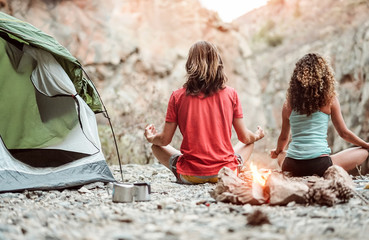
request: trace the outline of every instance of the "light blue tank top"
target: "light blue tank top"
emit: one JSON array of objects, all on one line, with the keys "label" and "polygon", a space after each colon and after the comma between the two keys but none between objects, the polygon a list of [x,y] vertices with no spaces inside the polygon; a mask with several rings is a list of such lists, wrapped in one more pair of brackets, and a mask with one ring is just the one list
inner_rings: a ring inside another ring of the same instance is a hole
[{"label": "light blue tank top", "polygon": [[331,150],[328,145],[327,138],[328,122],[331,115],[318,111],[314,113],[309,116],[305,115],[301,115],[294,111],[293,110],[289,118],[290,122],[292,136],[292,140],[288,148],[287,153],[287,157],[304,160],[305,159],[312,159],[324,154],[330,154]]}]

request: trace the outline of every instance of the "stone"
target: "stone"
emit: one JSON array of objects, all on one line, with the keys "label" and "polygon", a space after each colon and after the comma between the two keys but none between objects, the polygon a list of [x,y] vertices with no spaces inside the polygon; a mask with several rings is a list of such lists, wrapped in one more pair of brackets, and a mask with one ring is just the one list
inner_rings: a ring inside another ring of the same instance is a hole
[{"label": "stone", "polygon": [[[7,194],[0,198],[0,236],[4,239],[91,239],[91,240],[108,238],[115,239],[223,239],[287,239],[294,238],[298,232],[300,239],[355,239],[365,232],[365,225],[369,216],[369,209],[359,198],[353,198],[347,203],[338,204],[332,207],[323,207],[319,205],[308,205],[296,203],[288,207],[268,204],[256,205],[247,204],[241,205],[236,205],[232,203],[216,202],[211,199],[210,192],[216,188],[216,184],[183,185],[174,183],[167,179],[152,177],[148,179],[152,187],[151,201],[136,203],[113,203],[110,195],[105,190],[98,187],[90,189],[88,194],[80,193],[78,188],[58,191],[43,191],[42,197],[28,198],[24,195],[34,196],[38,195],[32,191],[20,193],[14,198]],[[122,165],[124,171],[129,171],[132,175],[132,181],[137,181],[140,174],[146,175],[155,169],[159,175],[168,171],[164,166],[157,164],[143,165]],[[115,177],[119,177],[119,166],[115,165],[110,167]],[[256,225],[251,225],[251,214]],[[103,191],[106,200],[101,197]],[[332,218],[334,222],[334,232],[332,226]],[[270,224],[266,224],[265,219],[269,220]],[[48,197],[59,194],[54,198]],[[369,175],[362,179],[369,179]],[[85,188],[92,186],[88,184]],[[165,190],[166,194],[161,194]],[[349,225],[350,229],[345,228]]]}]

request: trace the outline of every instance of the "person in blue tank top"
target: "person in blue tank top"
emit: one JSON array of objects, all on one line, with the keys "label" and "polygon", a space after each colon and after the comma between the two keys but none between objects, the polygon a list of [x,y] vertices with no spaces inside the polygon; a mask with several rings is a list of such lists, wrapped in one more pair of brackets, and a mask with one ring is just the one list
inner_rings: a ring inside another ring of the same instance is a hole
[{"label": "person in blue tank top", "polygon": [[[322,176],[328,167],[334,164],[340,166],[347,171],[353,170],[368,158],[369,143],[360,138],[347,128],[342,115],[339,101],[336,95],[334,74],[332,69],[326,60],[318,54],[308,53],[297,62],[289,84],[287,92],[286,100],[283,106],[282,115],[282,128],[278,140],[276,149],[271,151],[271,157],[277,160],[283,171],[290,172],[294,176],[305,176],[314,175]],[[328,145],[327,138],[328,123],[330,119],[338,133],[344,140],[356,146],[331,155],[331,150]],[[288,144],[287,152],[285,149]]]}]

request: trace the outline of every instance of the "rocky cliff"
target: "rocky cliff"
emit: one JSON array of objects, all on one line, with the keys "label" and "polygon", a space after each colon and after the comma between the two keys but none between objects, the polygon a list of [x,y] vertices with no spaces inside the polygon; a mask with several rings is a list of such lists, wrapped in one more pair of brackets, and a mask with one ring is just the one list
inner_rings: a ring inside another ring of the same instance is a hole
[{"label": "rocky cliff", "polygon": [[[329,59],[334,69],[342,112],[347,125],[351,130],[367,141],[369,140],[369,7],[369,0],[326,1],[312,0],[272,0],[264,7],[253,11],[236,20],[235,24],[239,27],[239,31],[247,41],[252,51],[252,55],[247,59],[252,62],[252,67],[256,73],[262,89],[261,98],[267,126],[271,128],[272,139],[278,134],[281,124],[281,107],[285,97],[286,89],[296,61],[308,52],[317,52]],[[350,145],[343,141],[336,133],[332,124],[329,130],[329,142],[334,153]]]},{"label": "rocky cliff", "polygon": [[[143,137],[143,129],[147,123],[154,122],[159,128],[164,120],[166,106],[170,93],[182,85],[185,79],[184,66],[188,49],[195,41],[203,39],[213,42],[218,46],[224,59],[226,71],[230,79],[228,84],[236,89],[239,93],[245,114],[245,122],[250,129],[256,129],[257,125],[265,126],[268,136],[256,146],[259,151],[273,147],[280,127],[280,112],[289,78],[296,60],[308,52],[314,51],[330,57],[336,73],[343,113],[348,126],[356,133],[368,140],[369,126],[369,54],[369,38],[368,1],[362,0],[337,1],[333,0],[322,1],[314,0],[270,0],[268,5],[249,13],[230,24],[222,22],[216,13],[204,9],[197,0],[132,0],[128,1],[112,0],[103,1],[93,0],[22,0],[0,0],[1,10],[31,23],[54,37],[74,54],[85,67],[90,77],[95,83],[110,114],[117,134],[119,147],[124,162],[133,162],[144,163],[152,160],[149,147]],[[109,136],[110,132],[103,118],[99,118],[101,138],[108,158],[114,159],[114,150]],[[329,134],[334,151],[340,150],[347,145],[334,134]],[[179,132],[174,142],[177,147],[180,140]]]}]

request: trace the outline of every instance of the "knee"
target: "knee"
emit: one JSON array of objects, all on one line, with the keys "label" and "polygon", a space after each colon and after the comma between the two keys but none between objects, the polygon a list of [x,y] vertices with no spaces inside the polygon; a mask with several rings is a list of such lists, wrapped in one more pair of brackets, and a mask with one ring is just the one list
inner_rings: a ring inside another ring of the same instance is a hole
[{"label": "knee", "polygon": [[365,159],[369,157],[369,150],[367,149],[363,149],[363,156]]},{"label": "knee", "polygon": [[277,158],[278,164],[281,168],[282,166],[284,161],[287,153],[284,149],[283,151],[279,153]]},{"label": "knee", "polygon": [[283,163],[285,158],[283,157],[279,157],[278,155],[277,161],[279,166],[282,167]]},{"label": "knee", "polygon": [[254,143],[249,143],[251,144],[245,144],[245,147],[251,150],[253,150],[255,145]]},{"label": "knee", "polygon": [[360,153],[360,154],[363,158],[367,158],[369,154],[369,153],[368,149],[363,148],[359,148],[358,150]]},{"label": "knee", "polygon": [[160,147],[156,145],[152,144],[151,147],[151,149],[154,154],[158,151]]},{"label": "knee", "polygon": [[369,154],[368,150],[363,148],[359,148],[358,150],[358,154],[356,158],[356,164],[359,165],[363,162],[368,158]]}]

